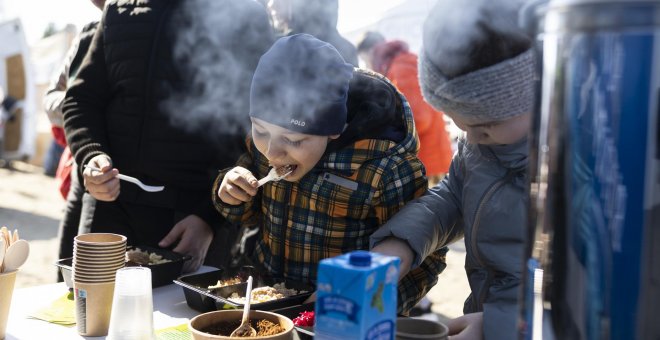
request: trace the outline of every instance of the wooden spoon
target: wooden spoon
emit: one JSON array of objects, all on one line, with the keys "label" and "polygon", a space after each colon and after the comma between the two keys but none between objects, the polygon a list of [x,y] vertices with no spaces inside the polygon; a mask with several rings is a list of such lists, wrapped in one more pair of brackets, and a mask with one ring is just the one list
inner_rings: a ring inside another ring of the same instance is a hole
[{"label": "wooden spoon", "polygon": [[21,239],[10,245],[6,252],[4,259],[4,272],[10,272],[17,269],[25,263],[29,254],[29,245],[27,241]]},{"label": "wooden spoon", "polygon": [[253,280],[252,276],[249,276],[247,281],[246,302],[244,306],[241,325],[230,334],[230,337],[255,337],[257,334],[256,330],[250,325],[249,318],[250,306],[251,302],[252,284]]},{"label": "wooden spoon", "polygon": [[11,243],[11,239],[10,234],[6,226],[2,226],[4,227],[0,228],[0,232],[4,241],[6,242],[6,247],[9,247]]},{"label": "wooden spoon", "polygon": [[6,249],[6,244],[4,240],[4,238],[0,238],[0,273],[4,272],[3,271],[3,265]]}]

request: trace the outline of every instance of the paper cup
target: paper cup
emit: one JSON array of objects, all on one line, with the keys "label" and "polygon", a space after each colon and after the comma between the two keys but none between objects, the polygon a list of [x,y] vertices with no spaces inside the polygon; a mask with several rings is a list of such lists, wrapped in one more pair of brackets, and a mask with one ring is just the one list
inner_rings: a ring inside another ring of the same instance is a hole
[{"label": "paper cup", "polygon": [[92,257],[115,256],[121,255],[125,255],[126,247],[125,243],[121,245],[110,247],[85,248],[74,246],[74,254],[78,254]]},{"label": "paper cup", "polygon": [[87,258],[91,260],[96,261],[101,260],[106,258],[113,259],[122,258],[126,259],[125,252],[125,245],[124,247],[120,247],[115,250],[102,252],[95,252],[79,249],[74,249],[74,254],[79,258]]},{"label": "paper cup", "polygon": [[85,282],[89,283],[94,282],[98,283],[103,282],[108,282],[115,281],[116,276],[116,272],[111,273],[107,274],[86,274],[82,273],[74,272],[73,277],[74,281]]},{"label": "paper cup", "polygon": [[126,244],[127,240],[125,236],[117,234],[107,233],[90,233],[78,235],[74,239],[74,243],[79,247],[95,248],[102,247],[112,247],[117,246],[121,244]]},{"label": "paper cup", "polygon": [[6,334],[6,329],[8,318],[13,292],[17,271],[16,270],[9,272],[0,274],[0,339],[4,339]]},{"label": "paper cup", "polygon": [[72,266],[73,270],[79,270],[96,272],[113,270],[115,271],[121,268],[125,267],[125,262],[118,262],[106,264],[91,264],[81,263],[74,261]]},{"label": "paper cup", "polygon": [[396,331],[396,340],[447,340],[449,331],[447,326],[439,322],[425,319],[407,318],[402,317],[397,318]]},{"label": "paper cup", "polygon": [[114,281],[106,283],[86,283],[74,281],[75,312],[78,334],[85,336],[107,336],[112,306],[112,302],[115,284]]}]

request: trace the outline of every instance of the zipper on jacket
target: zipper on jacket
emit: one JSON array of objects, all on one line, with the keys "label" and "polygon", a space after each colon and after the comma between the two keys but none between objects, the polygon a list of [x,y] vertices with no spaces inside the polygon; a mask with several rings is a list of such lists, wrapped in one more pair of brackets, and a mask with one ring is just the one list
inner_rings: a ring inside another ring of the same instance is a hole
[{"label": "zipper on jacket", "polygon": [[510,181],[511,179],[516,173],[515,171],[508,171],[504,178],[492,184],[483,196],[475,212],[473,220],[474,221],[471,229],[470,240],[470,245],[472,249],[472,256],[475,261],[481,268],[485,268],[487,271],[487,276],[482,287],[477,301],[476,302],[476,306],[480,311],[482,308],[483,302],[486,298],[487,288],[494,275],[491,269],[487,268],[486,267],[477,248],[477,232],[480,225],[481,211],[485,205],[496,191],[500,189],[503,185]]}]

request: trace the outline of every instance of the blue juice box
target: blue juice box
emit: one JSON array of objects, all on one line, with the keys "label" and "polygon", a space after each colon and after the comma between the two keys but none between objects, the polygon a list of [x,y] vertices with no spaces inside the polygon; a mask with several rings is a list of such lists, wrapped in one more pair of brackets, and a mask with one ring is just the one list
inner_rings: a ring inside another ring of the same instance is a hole
[{"label": "blue juice box", "polygon": [[319,264],[317,284],[317,298],[315,306],[315,339],[329,339],[344,340],[349,339],[370,340],[374,339],[383,340],[394,339],[397,304],[397,285],[399,273],[399,258],[365,251],[356,251],[336,257],[322,260]]}]

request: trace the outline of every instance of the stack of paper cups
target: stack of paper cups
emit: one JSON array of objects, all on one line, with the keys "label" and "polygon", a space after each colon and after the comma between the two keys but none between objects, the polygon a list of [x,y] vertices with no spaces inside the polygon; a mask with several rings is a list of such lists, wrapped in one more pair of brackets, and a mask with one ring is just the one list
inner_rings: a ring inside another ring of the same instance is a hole
[{"label": "stack of paper cups", "polygon": [[80,234],[74,238],[73,273],[76,319],[79,335],[90,336],[107,336],[112,306],[112,301],[115,283],[116,270],[125,267],[126,237],[122,235],[105,233]]}]

